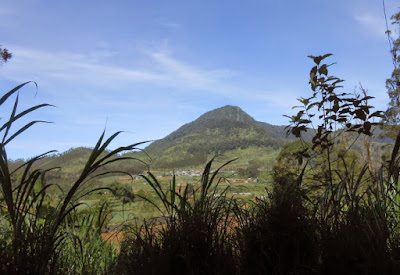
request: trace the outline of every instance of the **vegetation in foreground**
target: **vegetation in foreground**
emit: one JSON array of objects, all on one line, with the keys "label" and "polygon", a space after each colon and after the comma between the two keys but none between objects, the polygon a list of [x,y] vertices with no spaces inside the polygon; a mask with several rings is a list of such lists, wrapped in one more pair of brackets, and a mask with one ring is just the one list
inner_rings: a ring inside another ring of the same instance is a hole
[{"label": "vegetation in foreground", "polygon": [[[89,154],[82,170],[66,189],[60,188],[59,197],[51,196],[48,190],[59,187],[46,181],[54,168],[41,169],[34,165],[50,152],[32,159],[11,170],[8,162],[6,147],[13,139],[41,121],[30,121],[16,131],[13,126],[31,112],[49,105],[38,105],[18,113],[18,90],[28,83],[20,85],[0,98],[0,106],[15,96],[11,115],[1,127],[0,168],[1,195],[0,200],[0,272],[7,274],[267,274],[397,274],[400,270],[400,154],[400,132],[396,136],[392,151],[378,164],[373,159],[371,138],[375,120],[383,117],[383,112],[373,112],[368,102],[370,98],[362,88],[360,94],[337,93],[341,80],[328,74],[329,65],[322,63],[329,55],[311,57],[316,65],[310,71],[311,97],[300,99],[301,109],[291,120],[289,131],[300,140],[287,146],[279,156],[273,172],[274,183],[271,190],[266,190],[264,197],[249,201],[230,195],[218,174],[231,162],[226,162],[213,171],[214,158],[207,163],[198,182],[193,184],[178,184],[175,175],[166,186],[151,172],[142,175],[158,201],[141,194],[133,194],[154,207],[160,214],[159,218],[133,222],[111,234],[104,234],[104,230],[109,226],[111,209],[108,201],[82,208],[83,198],[101,190],[91,187],[91,181],[112,173],[122,172],[106,169],[116,163],[129,161],[135,158],[120,154],[135,149],[139,143],[107,151],[107,147],[119,132],[106,139],[103,134]],[[356,137],[364,142],[366,155],[361,159],[359,151],[351,149]],[[116,187],[111,191],[124,200],[131,195]],[[310,129],[316,123],[311,141],[304,140],[303,133]],[[398,86],[398,75],[394,73],[391,85]],[[123,233],[122,240],[116,243],[119,233]]]}]

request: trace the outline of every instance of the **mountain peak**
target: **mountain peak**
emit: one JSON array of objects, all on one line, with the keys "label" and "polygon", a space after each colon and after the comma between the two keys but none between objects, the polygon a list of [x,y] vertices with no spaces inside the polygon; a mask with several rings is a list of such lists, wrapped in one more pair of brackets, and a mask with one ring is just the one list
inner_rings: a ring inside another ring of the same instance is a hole
[{"label": "mountain peak", "polygon": [[209,156],[241,148],[242,149],[253,147],[264,147],[281,148],[288,140],[284,126],[276,126],[257,121],[237,106],[227,105],[208,112],[204,114],[197,119],[184,125],[164,138],[159,140],[155,141],[146,148],[146,151],[153,156],[158,156],[154,165],[158,167],[167,168],[174,168],[200,164],[205,162]]},{"label": "mountain peak", "polygon": [[207,120],[211,119],[216,120],[232,120],[245,123],[253,123],[255,122],[254,118],[253,118],[245,112],[239,107],[237,106],[227,105],[222,107],[221,107],[208,112],[200,116],[198,120]]}]

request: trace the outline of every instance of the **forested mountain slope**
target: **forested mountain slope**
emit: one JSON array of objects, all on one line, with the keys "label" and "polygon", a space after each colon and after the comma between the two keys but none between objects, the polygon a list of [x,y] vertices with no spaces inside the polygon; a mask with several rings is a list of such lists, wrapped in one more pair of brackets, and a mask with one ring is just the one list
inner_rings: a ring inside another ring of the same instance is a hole
[{"label": "forested mountain slope", "polygon": [[161,167],[166,166],[193,165],[200,164],[206,161],[207,156],[211,154],[220,154],[229,151],[239,149],[245,149],[251,147],[270,147],[277,149],[282,148],[287,141],[294,139],[286,136],[285,126],[275,126],[270,124],[257,121],[237,106],[232,106],[228,105],[223,107],[207,112],[194,121],[184,125],[164,138],[154,142],[145,149],[148,154],[155,157],[155,165]]}]

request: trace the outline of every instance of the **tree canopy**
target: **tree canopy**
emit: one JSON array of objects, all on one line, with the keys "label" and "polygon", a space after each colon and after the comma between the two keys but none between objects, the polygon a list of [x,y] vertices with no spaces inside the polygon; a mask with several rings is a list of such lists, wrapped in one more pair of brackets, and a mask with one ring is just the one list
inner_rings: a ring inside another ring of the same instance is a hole
[{"label": "tree canopy", "polygon": [[397,38],[392,37],[393,32],[387,29],[388,40],[389,40],[394,68],[391,77],[386,80],[386,86],[390,101],[389,100],[388,109],[386,110],[384,122],[387,126],[386,131],[389,136],[394,137],[397,135],[400,125],[400,11],[391,17],[392,21],[392,24],[398,26]]}]

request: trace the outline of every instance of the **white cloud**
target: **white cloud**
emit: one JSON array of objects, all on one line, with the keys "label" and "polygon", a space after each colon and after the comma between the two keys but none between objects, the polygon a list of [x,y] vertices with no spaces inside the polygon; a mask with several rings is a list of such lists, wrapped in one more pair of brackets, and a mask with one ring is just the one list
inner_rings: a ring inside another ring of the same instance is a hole
[{"label": "white cloud", "polygon": [[163,27],[171,29],[176,29],[181,27],[181,25],[177,23],[167,19],[163,18],[160,17],[155,20],[156,24],[157,24]]},{"label": "white cloud", "polygon": [[91,85],[114,89],[115,84],[124,86],[134,83],[147,83],[150,85],[157,85],[182,89],[190,90],[194,89],[217,93],[225,93],[221,87],[226,85],[235,74],[229,70],[223,69],[201,69],[195,66],[187,64],[164,52],[139,52],[140,58],[145,59],[147,64],[144,65],[147,69],[131,67],[126,67],[110,64],[106,64],[103,57],[117,54],[111,51],[97,53],[95,52],[88,55],[66,52],[47,52],[28,49],[12,46],[13,50],[13,62],[9,63],[3,77],[19,82],[23,79],[31,79],[37,81],[41,84],[62,80],[69,81],[77,85]]},{"label": "white cloud", "polygon": [[161,66],[164,73],[168,78],[172,82],[178,82],[183,85],[195,88],[209,89],[210,85],[212,85],[223,79],[231,76],[228,70],[220,70],[216,69],[204,70],[194,67],[174,58],[166,53],[158,52],[148,53],[157,64]]},{"label": "white cloud", "polygon": [[[276,80],[253,77],[246,74],[223,68],[206,68],[180,60],[166,50],[150,51],[141,50],[136,53],[141,60],[145,60],[141,67],[106,64],[93,53],[91,56],[68,52],[47,52],[22,48],[13,46],[14,58],[8,65],[2,77],[8,78],[19,82],[26,79],[37,81],[42,88],[47,82],[57,89],[47,89],[53,96],[73,98],[74,106],[84,106],[83,102],[90,101],[92,104],[91,108],[101,109],[100,106],[105,106],[108,115],[113,114],[117,111],[136,110],[143,110],[143,95],[147,96],[144,103],[151,99],[151,106],[161,107],[166,104],[176,104],[183,92],[186,98],[195,95],[205,98],[214,98],[218,97],[240,105],[242,101],[252,101],[265,104],[269,109],[288,108],[294,105],[296,96],[294,91],[290,91],[290,88],[283,88]],[[104,114],[98,113],[95,121],[81,121],[80,124],[95,125],[104,125]],[[68,89],[58,83],[73,83]],[[150,96],[146,91],[150,91],[154,95]],[[79,87],[79,89],[69,89],[72,87]]]},{"label": "white cloud", "polygon": [[103,82],[112,82],[121,79],[133,81],[150,81],[159,80],[163,77],[158,74],[143,71],[139,70],[129,69],[111,65],[104,65],[99,63],[100,58],[105,53],[95,56],[94,54],[88,55],[60,52],[62,53],[52,53],[35,50],[23,49],[24,48],[13,47],[13,61],[8,64],[5,76],[14,80],[19,81],[27,76],[34,76],[41,79],[48,80],[58,78],[72,80],[75,82],[82,82],[90,84],[94,84],[98,81]]},{"label": "white cloud", "polygon": [[380,15],[369,13],[355,13],[354,18],[357,22],[363,26],[363,28],[368,34],[381,38],[387,34],[385,34],[386,28],[385,21],[383,17],[383,15],[379,14]]}]

